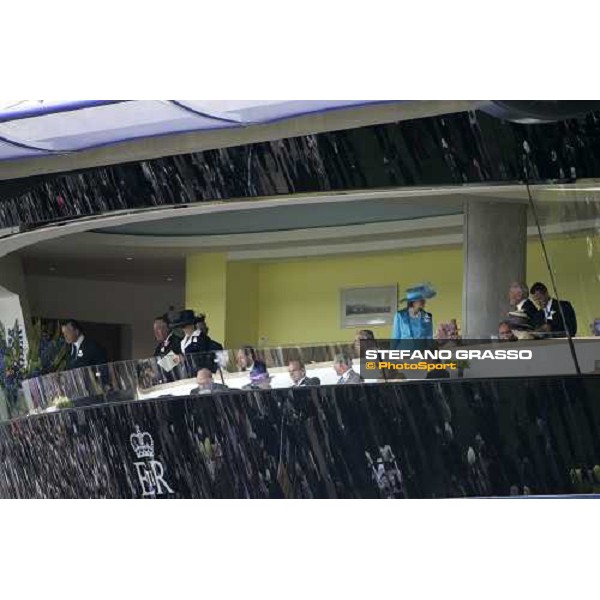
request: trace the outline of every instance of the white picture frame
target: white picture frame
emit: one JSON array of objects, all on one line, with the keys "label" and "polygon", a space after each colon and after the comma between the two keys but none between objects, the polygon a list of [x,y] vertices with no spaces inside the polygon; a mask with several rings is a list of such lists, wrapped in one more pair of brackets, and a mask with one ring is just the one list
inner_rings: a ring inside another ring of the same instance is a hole
[{"label": "white picture frame", "polygon": [[398,306],[398,285],[382,285],[378,286],[340,288],[340,328],[355,328],[365,326],[376,326],[391,325]]}]

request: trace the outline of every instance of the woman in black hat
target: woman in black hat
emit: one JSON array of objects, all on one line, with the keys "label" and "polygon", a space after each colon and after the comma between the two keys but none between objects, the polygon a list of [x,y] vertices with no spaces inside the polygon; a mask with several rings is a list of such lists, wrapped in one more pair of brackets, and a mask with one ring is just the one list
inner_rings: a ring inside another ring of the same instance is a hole
[{"label": "woman in black hat", "polygon": [[182,328],[184,336],[181,342],[181,355],[183,355],[189,371],[189,376],[195,376],[199,369],[206,368],[215,373],[218,367],[212,347],[208,338],[198,326],[198,319],[192,310],[184,310],[179,313],[171,324],[171,328]]}]

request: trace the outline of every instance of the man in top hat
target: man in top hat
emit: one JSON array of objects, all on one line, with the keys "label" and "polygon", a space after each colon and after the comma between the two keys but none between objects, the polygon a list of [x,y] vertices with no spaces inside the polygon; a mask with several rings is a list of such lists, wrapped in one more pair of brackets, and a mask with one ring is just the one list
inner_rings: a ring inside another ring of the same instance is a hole
[{"label": "man in top hat", "polygon": [[418,339],[423,339],[425,340],[433,338],[433,323],[432,314],[424,310],[426,304],[426,300],[435,297],[436,293],[434,289],[428,284],[420,284],[406,289],[406,297],[400,301],[407,302],[407,307],[397,312],[394,319],[391,335],[391,339],[397,341],[391,345],[396,349],[401,346],[401,340]]},{"label": "man in top hat", "polygon": [[172,329],[179,328],[183,330],[184,336],[180,344],[180,350],[179,354],[185,357],[189,367],[193,373],[197,373],[201,368],[207,368],[214,374],[217,370],[216,357],[212,348],[210,341],[197,326],[197,318],[193,310],[182,310],[171,324]]}]

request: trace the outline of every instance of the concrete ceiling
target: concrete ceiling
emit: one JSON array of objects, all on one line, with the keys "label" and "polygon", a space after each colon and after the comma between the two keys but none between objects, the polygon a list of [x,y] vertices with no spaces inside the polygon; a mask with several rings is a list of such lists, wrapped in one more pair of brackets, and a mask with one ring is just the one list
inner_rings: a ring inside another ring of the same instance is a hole
[{"label": "concrete ceiling", "polygon": [[93,230],[98,233],[122,235],[169,237],[220,235],[232,235],[248,233],[256,233],[354,225],[363,225],[371,223],[402,221],[452,215],[461,213],[464,196],[450,194],[442,198],[421,198],[413,202],[407,202],[401,198],[372,198],[350,203],[320,202],[316,199],[309,204],[301,204],[286,206],[265,207],[252,210],[244,209],[217,213],[188,215],[156,221],[131,224],[103,229]]},{"label": "concrete ceiling", "polygon": [[[17,236],[23,243],[23,236],[30,236],[30,243],[19,250],[27,274],[141,282],[169,285],[183,285],[185,274],[185,256],[191,253],[206,252],[225,252],[230,260],[270,261],[355,253],[382,252],[461,244],[462,240],[462,203],[466,198],[483,201],[526,202],[526,191],[523,186],[484,187],[417,190],[384,190],[343,194],[267,199],[260,201],[205,205],[96,218]],[[533,190],[541,220],[548,234],[600,228],[600,187],[594,182],[568,186],[540,187]],[[529,234],[536,236],[535,224],[530,215]]]}]

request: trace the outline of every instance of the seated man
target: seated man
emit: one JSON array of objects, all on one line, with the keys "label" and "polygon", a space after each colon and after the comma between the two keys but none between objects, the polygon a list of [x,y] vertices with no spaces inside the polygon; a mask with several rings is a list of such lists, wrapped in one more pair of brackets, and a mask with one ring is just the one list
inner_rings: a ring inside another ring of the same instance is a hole
[{"label": "seated man", "polygon": [[257,361],[255,361],[250,372],[250,383],[243,386],[242,390],[267,390],[272,388],[270,382],[271,378],[264,363]]},{"label": "seated man", "polygon": [[238,350],[236,354],[236,361],[239,371],[250,371],[250,376],[255,371],[259,373],[266,372],[266,364],[257,358],[255,350],[250,346],[244,346]]},{"label": "seated man", "polygon": [[355,336],[354,343],[354,348],[356,357],[360,357],[360,353],[361,341],[363,342],[363,346],[365,346],[364,342],[371,342],[368,347],[377,347],[374,334],[372,330],[363,329],[358,331]]},{"label": "seated man", "polygon": [[336,384],[354,384],[361,383],[362,380],[359,374],[354,371],[352,367],[352,359],[347,354],[341,353],[335,356],[333,366],[334,369],[339,378]]},{"label": "seated man", "polygon": [[208,394],[225,391],[229,389],[226,385],[214,382],[212,373],[209,369],[203,368],[198,370],[196,378],[196,382],[198,383],[198,387],[193,389],[190,393],[194,395]]},{"label": "seated man", "polygon": [[503,342],[512,341],[516,341],[517,337],[513,333],[511,323],[509,320],[504,320],[499,323],[498,330],[498,339]]},{"label": "seated man", "polygon": [[320,379],[307,377],[304,363],[300,360],[290,360],[288,366],[290,377],[293,383],[292,387],[312,386],[316,386],[320,385]]}]

